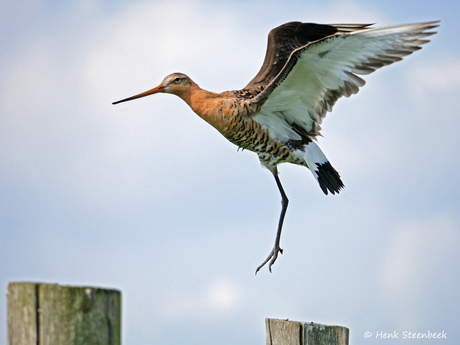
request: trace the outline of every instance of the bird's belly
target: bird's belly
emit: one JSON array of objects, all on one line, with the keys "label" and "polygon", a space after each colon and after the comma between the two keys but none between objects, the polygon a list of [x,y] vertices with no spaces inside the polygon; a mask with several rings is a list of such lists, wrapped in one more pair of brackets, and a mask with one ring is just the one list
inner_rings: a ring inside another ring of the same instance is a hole
[{"label": "bird's belly", "polygon": [[246,121],[242,120],[230,125],[221,132],[227,139],[239,147],[248,150],[258,153],[260,159],[270,164],[268,165],[276,165],[285,162],[297,164],[303,163],[295,156],[290,148],[284,144],[272,138],[269,134],[268,130],[264,129],[260,124],[251,120]]}]

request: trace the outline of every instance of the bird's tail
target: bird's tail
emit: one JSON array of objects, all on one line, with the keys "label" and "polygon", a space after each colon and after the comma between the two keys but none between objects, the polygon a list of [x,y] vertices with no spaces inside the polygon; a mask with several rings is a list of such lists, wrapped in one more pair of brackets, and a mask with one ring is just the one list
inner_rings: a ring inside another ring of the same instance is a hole
[{"label": "bird's tail", "polygon": [[332,166],[324,154],[315,142],[310,142],[304,146],[304,150],[297,150],[296,155],[301,157],[305,162],[319,184],[321,189],[327,195],[329,191],[333,194],[338,193],[344,188],[344,185],[339,174]]}]

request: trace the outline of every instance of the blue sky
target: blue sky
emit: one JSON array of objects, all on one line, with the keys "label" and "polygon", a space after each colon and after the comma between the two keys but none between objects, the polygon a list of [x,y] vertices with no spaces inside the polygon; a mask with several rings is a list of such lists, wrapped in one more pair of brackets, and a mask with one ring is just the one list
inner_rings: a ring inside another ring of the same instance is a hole
[{"label": "blue sky", "polygon": [[[363,332],[447,332],[448,339],[430,341],[426,344],[459,344],[460,276],[459,152],[460,68],[458,2],[372,1],[66,1],[4,1],[0,1],[0,262],[0,283],[5,289],[9,281],[34,281],[121,289],[123,293],[123,335],[125,344],[216,344],[265,344],[264,319],[268,317],[349,326],[352,344],[405,344],[407,340],[364,339]],[[358,22],[388,25],[441,19],[442,24],[432,42],[405,60],[365,77],[367,84],[356,96],[340,100],[325,120],[319,144],[347,186],[339,196],[324,196],[307,169],[289,165],[280,166],[280,176],[290,201],[281,242],[284,251],[270,273],[265,268],[255,277],[254,272],[273,246],[281,199],[271,174],[260,167],[256,154],[239,150],[198,117],[181,100],[170,95],[158,95],[114,106],[110,103],[158,85],[166,74],[178,71],[186,73],[205,89],[219,91],[242,88],[257,73],[264,59],[268,30],[289,21],[332,23]],[[6,344],[6,300],[0,299],[0,344]]]}]

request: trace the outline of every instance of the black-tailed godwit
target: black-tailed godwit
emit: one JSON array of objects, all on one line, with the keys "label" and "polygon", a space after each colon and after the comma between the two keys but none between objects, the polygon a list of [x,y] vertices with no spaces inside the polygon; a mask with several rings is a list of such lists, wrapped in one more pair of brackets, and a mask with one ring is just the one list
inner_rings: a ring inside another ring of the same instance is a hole
[{"label": "black-tailed godwit", "polygon": [[202,118],[214,127],[230,141],[239,147],[258,153],[261,164],[273,174],[282,198],[282,207],[274,247],[262,264],[256,269],[256,273],[269,261],[269,271],[280,253],[284,253],[280,247],[280,237],[288,203],[288,199],[278,176],[277,164],[287,162],[308,167],[324,193],[338,194],[344,186],[338,173],[332,166],[315,141],[321,130],[320,123],[341,96],[348,97],[358,92],[365,82],[359,75],[368,74],[383,66],[389,65],[420,49],[422,45],[428,42],[425,38],[437,33],[431,30],[439,26],[437,21],[421,23],[372,28],[367,24],[319,24],[295,22],[288,23],[271,30],[268,37],[268,45],[264,62],[258,74],[241,90],[216,93],[203,90],[185,74],[174,73],[166,77],[159,86],[140,94],[113,103],[119,103],[158,93],[171,93],[180,97]]}]

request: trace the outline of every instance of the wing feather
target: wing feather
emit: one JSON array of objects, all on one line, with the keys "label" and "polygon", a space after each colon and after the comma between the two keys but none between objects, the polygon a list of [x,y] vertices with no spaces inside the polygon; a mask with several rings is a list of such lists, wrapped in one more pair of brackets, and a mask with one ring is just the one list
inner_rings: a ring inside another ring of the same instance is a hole
[{"label": "wing feather", "polygon": [[[299,135],[294,135],[290,131],[284,130],[277,133],[277,129],[286,127],[297,128],[294,132],[299,134],[299,130],[310,137],[319,136],[320,125],[327,112],[331,111],[337,100],[343,96],[348,97],[358,92],[360,87],[364,86],[365,81],[357,75],[370,74],[377,69],[401,60],[406,56],[420,49],[420,46],[429,42],[425,38],[436,33],[430,30],[436,27],[438,22],[421,23],[372,28],[362,25],[358,27],[351,25],[347,32],[347,25],[341,24],[340,31],[334,34],[306,44],[293,50],[283,67],[261,92],[249,101],[261,105],[261,111],[254,116],[254,120],[258,121],[268,128],[271,135],[280,140],[298,140]],[[248,86],[258,82],[261,71]],[[271,74],[264,72],[265,77]]]},{"label": "wing feather", "polygon": [[351,32],[368,27],[370,24],[337,24],[333,25],[295,22],[291,22],[280,26],[271,30],[268,36],[268,42],[265,59],[259,72],[249,83],[244,89],[249,91],[252,94],[256,94],[274,79],[284,67],[290,56],[293,51],[310,43],[317,41],[335,34]]}]

